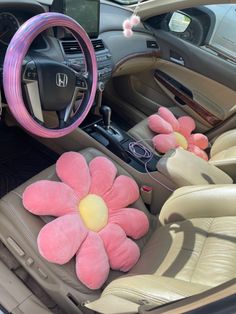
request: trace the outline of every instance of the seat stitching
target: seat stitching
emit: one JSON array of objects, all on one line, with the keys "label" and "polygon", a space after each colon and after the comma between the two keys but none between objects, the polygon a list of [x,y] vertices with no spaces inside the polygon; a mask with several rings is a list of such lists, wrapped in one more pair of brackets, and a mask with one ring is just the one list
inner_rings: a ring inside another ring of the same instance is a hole
[{"label": "seat stitching", "polygon": [[[143,299],[141,300],[146,299],[144,300],[149,299],[146,301],[150,301],[148,300],[155,302],[166,303],[166,301],[170,301],[166,298],[161,298],[153,295],[149,295],[144,293],[141,293],[138,291],[125,288],[112,288],[108,291],[103,293],[103,295],[107,295],[112,294],[123,292],[125,293],[134,295],[134,296],[142,298]],[[180,295],[183,297],[185,297],[185,295]]]},{"label": "seat stitching", "polygon": [[207,234],[203,243],[201,251],[200,250],[199,255],[196,263],[194,268],[193,269],[192,275],[191,275],[189,283],[190,282],[192,283],[193,276],[194,276],[197,269],[197,267],[200,261],[201,257],[202,254],[207,240],[208,240],[208,236],[212,227],[213,221],[214,223],[215,218],[211,218],[212,220],[208,228],[207,233]]},{"label": "seat stitching", "polygon": [[21,199],[23,198],[22,195],[15,191],[12,191],[12,193],[16,195]]}]

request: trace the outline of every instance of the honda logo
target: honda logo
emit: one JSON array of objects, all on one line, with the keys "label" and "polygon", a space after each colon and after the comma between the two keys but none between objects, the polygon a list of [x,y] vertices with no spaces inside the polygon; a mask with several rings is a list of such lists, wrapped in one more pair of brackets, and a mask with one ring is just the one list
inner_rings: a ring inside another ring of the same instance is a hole
[{"label": "honda logo", "polygon": [[68,81],[68,76],[64,73],[57,73],[56,76],[56,85],[59,87],[63,87],[63,88],[67,87]]}]

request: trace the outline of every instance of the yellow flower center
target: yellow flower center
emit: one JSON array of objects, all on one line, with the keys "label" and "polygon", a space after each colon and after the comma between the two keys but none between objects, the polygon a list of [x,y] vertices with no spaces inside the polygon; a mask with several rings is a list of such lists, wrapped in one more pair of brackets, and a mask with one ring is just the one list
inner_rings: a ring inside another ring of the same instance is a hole
[{"label": "yellow flower center", "polygon": [[78,209],[80,213],[82,219],[87,228],[92,231],[97,232],[104,228],[108,222],[108,209],[106,204],[103,199],[99,196],[93,194],[89,194],[81,200],[78,206]]},{"label": "yellow flower center", "polygon": [[181,147],[186,150],[187,150],[188,146],[188,143],[185,137],[181,134],[177,132],[174,132],[175,137],[177,142],[180,146]]}]

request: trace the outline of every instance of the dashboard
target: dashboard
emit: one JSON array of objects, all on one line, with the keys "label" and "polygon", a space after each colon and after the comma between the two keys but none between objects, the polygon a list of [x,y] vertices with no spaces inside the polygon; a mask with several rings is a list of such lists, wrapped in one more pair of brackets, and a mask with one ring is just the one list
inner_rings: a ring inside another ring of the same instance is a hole
[{"label": "dashboard", "polygon": [[[135,28],[134,36],[130,39],[125,38],[123,34],[122,25],[123,21],[131,16],[132,12],[128,9],[122,7],[107,1],[101,1],[100,6],[100,15],[99,36],[91,39],[96,53],[98,66],[98,72],[99,80],[105,83],[112,77],[120,64],[131,58],[145,55],[149,56],[158,55],[159,49],[155,38],[149,30],[141,23]],[[50,1],[41,3],[31,0],[19,0],[17,1],[9,0],[7,1],[0,1],[0,67],[3,63],[5,54],[10,41],[19,27],[27,20],[33,16],[44,12],[51,11],[52,7]],[[78,44],[65,30],[58,28],[53,28],[46,31],[36,38],[30,49],[29,53],[39,53],[45,56],[61,61],[66,61],[75,65],[83,70],[84,66],[84,60],[82,52]]]}]

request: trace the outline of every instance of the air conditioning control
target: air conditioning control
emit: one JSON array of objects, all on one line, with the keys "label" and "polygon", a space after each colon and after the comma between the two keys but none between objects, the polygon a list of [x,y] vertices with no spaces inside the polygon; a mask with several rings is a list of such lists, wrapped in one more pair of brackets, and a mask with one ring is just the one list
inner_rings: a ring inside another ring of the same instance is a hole
[{"label": "air conditioning control", "polygon": [[[105,49],[105,50],[97,52],[96,54],[98,73],[98,77],[100,81],[106,82],[111,78],[113,67],[112,55],[110,53],[108,49]],[[72,69],[74,65],[74,67],[77,71],[81,71],[81,72],[85,71],[85,63],[83,55],[81,54],[80,56],[74,57],[70,56],[67,61],[68,65],[71,65]]]}]

